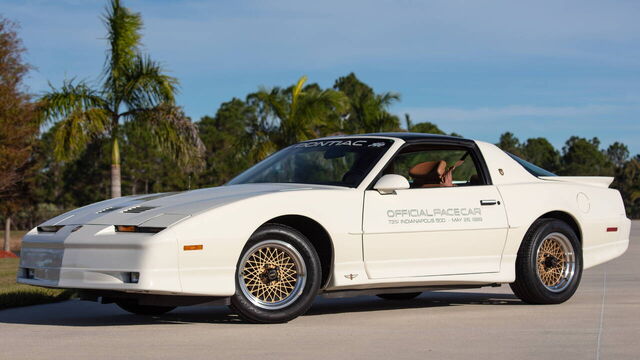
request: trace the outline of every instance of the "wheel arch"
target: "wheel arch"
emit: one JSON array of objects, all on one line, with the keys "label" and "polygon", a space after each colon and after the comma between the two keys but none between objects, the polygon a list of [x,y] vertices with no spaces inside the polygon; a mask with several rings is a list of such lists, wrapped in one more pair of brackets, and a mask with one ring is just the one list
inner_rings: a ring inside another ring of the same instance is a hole
[{"label": "wheel arch", "polygon": [[531,227],[535,221],[542,219],[554,219],[559,220],[564,222],[572,228],[578,238],[578,240],[582,245],[583,240],[582,230],[576,218],[569,213],[564,211],[556,210],[554,211],[550,211],[542,215],[536,219],[534,221],[530,226]]},{"label": "wheel arch", "polygon": [[288,226],[299,231],[309,240],[319,256],[322,272],[321,289],[324,289],[330,282],[334,258],[334,248],[332,239],[326,229],[319,223],[315,220],[306,216],[290,214],[292,215],[284,215],[273,218],[263,223],[260,227],[270,224],[278,224]]}]

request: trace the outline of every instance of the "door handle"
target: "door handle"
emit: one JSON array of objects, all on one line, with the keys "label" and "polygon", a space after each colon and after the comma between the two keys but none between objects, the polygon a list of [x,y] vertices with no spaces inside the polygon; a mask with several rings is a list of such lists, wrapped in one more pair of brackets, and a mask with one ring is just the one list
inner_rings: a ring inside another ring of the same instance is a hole
[{"label": "door handle", "polygon": [[485,206],[496,205],[496,204],[499,205],[500,203],[499,201],[495,200],[480,200],[480,202],[481,206]]}]

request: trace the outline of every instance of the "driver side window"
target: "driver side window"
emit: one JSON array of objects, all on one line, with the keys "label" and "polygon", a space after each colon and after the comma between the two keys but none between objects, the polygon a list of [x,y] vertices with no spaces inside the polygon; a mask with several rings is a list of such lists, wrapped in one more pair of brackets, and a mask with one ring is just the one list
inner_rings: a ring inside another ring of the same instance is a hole
[{"label": "driver side window", "polygon": [[451,147],[443,148],[425,147],[423,144],[404,148],[387,167],[383,173],[388,174],[396,174],[401,175],[408,179],[412,188],[453,187],[460,186],[484,185],[473,156],[468,149]]}]

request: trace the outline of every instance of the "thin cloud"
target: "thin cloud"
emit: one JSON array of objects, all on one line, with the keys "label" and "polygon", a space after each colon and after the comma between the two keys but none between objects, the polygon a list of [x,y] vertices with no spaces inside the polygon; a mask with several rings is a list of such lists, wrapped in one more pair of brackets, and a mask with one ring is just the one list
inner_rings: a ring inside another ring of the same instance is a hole
[{"label": "thin cloud", "polygon": [[546,137],[556,148],[561,149],[565,141],[572,136],[579,136],[587,138],[599,137],[604,148],[615,141],[620,141],[628,145],[632,154],[638,153],[640,141],[640,124],[637,120],[640,116],[640,104],[589,104],[581,106],[548,106],[514,105],[495,107],[461,108],[449,107],[425,107],[403,108],[396,112],[400,114],[409,113],[414,123],[429,121],[436,124],[445,132],[455,132],[467,137],[496,143],[500,135],[507,131],[515,133],[521,140],[537,137]]},{"label": "thin cloud", "polygon": [[501,121],[506,119],[521,118],[550,118],[555,119],[572,117],[589,117],[607,115],[632,111],[637,113],[640,109],[640,105],[631,106],[627,105],[601,105],[567,106],[554,107],[544,106],[518,105],[511,105],[502,107],[459,108],[451,107],[428,107],[408,108],[400,109],[399,113],[407,113],[418,121],[446,121],[463,122],[475,120],[492,121]]},{"label": "thin cloud", "polygon": [[[495,140],[501,131],[512,131],[523,136],[550,136],[562,141],[571,135],[624,140],[636,152],[640,150],[637,120],[640,116],[637,96],[640,92],[640,1],[607,2],[588,0],[517,2],[506,0],[467,1],[457,0],[328,0],[320,2],[242,0],[225,2],[204,0],[126,0],[125,5],[142,14],[145,24],[143,40],[150,55],[163,63],[182,83],[179,102],[193,119],[215,112],[220,103],[234,96],[241,97],[260,86],[288,85],[303,74],[324,86],[330,86],[337,77],[352,71],[378,91],[397,91],[403,95],[403,102],[393,107],[394,112],[412,114],[414,121],[432,121],[448,131]],[[36,69],[27,82],[35,94],[45,90],[49,81],[57,85],[66,77],[92,79],[100,72],[104,59],[104,28],[99,19],[107,0],[77,0],[2,0],[2,15],[22,23],[21,35],[28,50],[27,59]]]}]

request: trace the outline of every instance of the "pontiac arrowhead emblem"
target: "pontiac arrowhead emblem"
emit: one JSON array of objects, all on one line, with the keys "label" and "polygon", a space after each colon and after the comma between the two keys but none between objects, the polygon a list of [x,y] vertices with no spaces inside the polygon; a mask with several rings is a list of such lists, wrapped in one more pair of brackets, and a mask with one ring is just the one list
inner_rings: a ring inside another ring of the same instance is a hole
[{"label": "pontiac arrowhead emblem", "polygon": [[350,280],[356,279],[355,278],[359,275],[357,274],[348,274],[343,276],[346,276],[344,277]]}]

